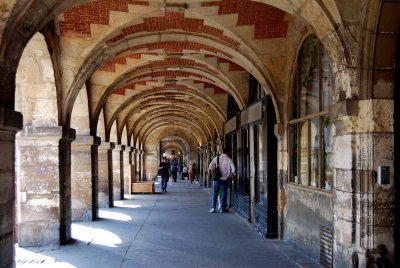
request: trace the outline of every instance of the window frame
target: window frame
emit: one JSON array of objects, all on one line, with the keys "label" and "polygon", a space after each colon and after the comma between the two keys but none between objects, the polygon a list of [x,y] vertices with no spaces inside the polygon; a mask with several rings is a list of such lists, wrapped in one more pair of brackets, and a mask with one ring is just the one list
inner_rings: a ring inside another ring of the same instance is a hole
[{"label": "window frame", "polygon": [[[287,123],[288,135],[288,147],[289,155],[297,154],[295,158],[289,157],[288,161],[289,173],[288,182],[295,185],[303,187],[309,187],[313,189],[327,191],[331,192],[332,188],[329,190],[323,188],[324,186],[322,182],[325,175],[323,159],[324,152],[324,129],[326,118],[329,118],[329,110],[323,110],[324,106],[324,90],[322,81],[323,77],[321,54],[324,49],[320,41],[313,35],[310,35],[305,38],[299,51],[295,65],[295,75],[293,78],[292,88],[290,98],[290,105],[289,114],[291,118]],[[311,36],[317,39],[317,48],[315,53],[317,54],[318,90],[318,112],[307,114],[300,116],[301,102],[301,62],[304,45]],[[318,139],[318,176],[315,186],[311,185],[312,171],[312,147],[311,126],[313,120],[318,119],[318,127],[317,131]],[[301,184],[301,164],[305,165],[300,162],[301,154],[301,140],[302,136],[301,127],[301,123],[305,123],[306,121],[308,125],[307,132],[307,180],[306,178],[307,184]],[[293,152],[294,139],[294,135],[296,135],[296,152]],[[294,167],[293,162],[296,158],[296,175],[293,171]],[[296,111],[293,110],[294,102],[294,98],[296,98]],[[292,133],[294,128],[296,129],[296,133]]]}]

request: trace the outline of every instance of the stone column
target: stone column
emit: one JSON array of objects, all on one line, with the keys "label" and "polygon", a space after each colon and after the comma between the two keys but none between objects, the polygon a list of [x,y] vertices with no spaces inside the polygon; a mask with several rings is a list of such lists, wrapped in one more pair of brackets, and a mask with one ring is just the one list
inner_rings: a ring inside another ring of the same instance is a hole
[{"label": "stone column", "polygon": [[92,220],[97,220],[98,218],[99,206],[99,188],[98,183],[99,179],[98,162],[99,164],[98,157],[98,148],[101,143],[101,138],[99,137],[94,137],[94,141],[91,147],[91,160],[92,182]]},{"label": "stone column", "polygon": [[[137,182],[136,181],[136,168],[135,161],[136,163],[135,149],[132,147],[130,147],[130,154],[129,152],[130,160],[129,158],[131,169],[131,183]],[[131,189],[131,184],[130,187],[129,185],[130,189]]]},{"label": "stone column", "polygon": [[14,229],[15,186],[15,164],[14,160],[15,150],[15,136],[16,132],[22,129],[22,116],[20,113],[0,107],[0,150],[2,153],[2,158],[0,162],[0,250],[0,267],[13,267],[14,255]]},{"label": "stone column", "polygon": [[141,182],[140,171],[140,159],[139,150],[137,149],[135,149],[135,157],[136,163],[135,161],[136,170],[135,168],[136,172],[136,182]]},{"label": "stone column", "polygon": [[138,151],[139,165],[138,163],[139,171],[139,179],[142,183],[144,181],[143,174],[143,151],[141,150]]},{"label": "stone column", "polygon": [[123,158],[122,164],[123,162],[123,186],[124,184],[123,190],[125,194],[130,194],[131,192],[131,171],[130,156],[131,150],[129,146],[125,146],[123,153],[122,160]]},{"label": "stone column", "polygon": [[71,204],[71,145],[72,141],[76,138],[76,134],[75,129],[64,127],[62,127],[62,137],[59,141],[59,155],[60,187],[60,243],[64,244],[71,240],[71,219],[72,215]]},{"label": "stone column", "polygon": [[67,242],[71,237],[71,143],[76,133],[73,129],[61,127],[25,127],[23,131],[18,135],[17,142],[20,163],[19,164],[19,212],[20,214],[18,228],[19,228],[18,237],[20,246],[39,246],[58,245]]},{"label": "stone column", "polygon": [[[335,122],[336,134],[334,141],[335,158],[334,203],[334,267],[340,267],[347,266],[351,260],[358,260],[359,267],[375,267],[379,249],[384,249],[389,254],[384,257],[394,264],[394,239],[393,235],[394,229],[394,184],[393,145],[394,141],[393,128],[393,100],[375,100],[347,101],[340,104],[342,110],[338,110],[341,114]],[[378,181],[377,174],[380,166],[388,167],[388,172],[385,176],[386,181]]]},{"label": "stone column", "polygon": [[277,176],[278,192],[278,201],[277,205],[278,215],[278,235],[280,240],[288,239],[287,230],[287,224],[286,220],[287,210],[287,196],[288,166],[288,156],[287,135],[287,131],[284,124],[274,124],[274,134],[277,139],[277,151],[278,161],[277,165],[278,172]]},{"label": "stone column", "polygon": [[99,208],[104,208],[111,207],[110,200],[110,193],[111,191],[109,185],[109,180],[110,176],[109,173],[113,174],[109,170],[109,163],[108,159],[109,151],[112,147],[112,144],[108,142],[101,142],[97,149],[98,153],[98,198]]},{"label": "stone column", "polygon": [[140,150],[140,177],[142,182],[146,180],[145,175],[144,168],[145,170],[144,157],[144,151],[142,150]]},{"label": "stone column", "polygon": [[113,149],[112,152],[112,158],[111,162],[112,164],[112,168],[111,170],[113,174],[112,179],[113,199],[114,200],[121,200],[121,160],[120,153],[122,149],[121,145],[115,144]]},{"label": "stone column", "polygon": [[90,221],[95,219],[97,213],[94,213],[93,208],[97,206],[97,184],[97,164],[93,167],[93,156],[97,159],[97,155],[92,154],[93,147],[96,142],[97,137],[89,136],[77,136],[76,140],[72,144],[72,170],[71,179],[72,201],[72,221]]}]

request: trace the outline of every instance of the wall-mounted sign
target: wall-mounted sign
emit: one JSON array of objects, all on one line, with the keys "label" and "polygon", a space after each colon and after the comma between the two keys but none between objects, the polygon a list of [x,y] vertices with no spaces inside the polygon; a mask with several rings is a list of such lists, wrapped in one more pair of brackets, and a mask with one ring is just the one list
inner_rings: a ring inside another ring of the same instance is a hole
[{"label": "wall-mounted sign", "polygon": [[260,119],[262,119],[262,103],[261,101],[251,105],[251,106],[246,109],[242,111],[241,116],[241,124],[242,126],[251,123]]},{"label": "wall-mounted sign", "polygon": [[224,134],[227,134],[237,129],[237,119],[235,115],[234,117],[227,121],[224,126]]}]

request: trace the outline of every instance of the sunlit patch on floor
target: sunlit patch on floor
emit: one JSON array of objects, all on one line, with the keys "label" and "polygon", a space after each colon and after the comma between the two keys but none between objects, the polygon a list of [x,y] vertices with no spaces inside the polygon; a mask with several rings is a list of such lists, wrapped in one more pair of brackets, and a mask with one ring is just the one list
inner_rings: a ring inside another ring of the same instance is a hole
[{"label": "sunlit patch on floor", "polygon": [[120,237],[111,232],[104,229],[91,227],[78,224],[73,224],[72,232],[73,238],[78,240],[83,241],[88,245],[93,244],[101,245],[111,247],[119,247],[117,246],[123,242]]},{"label": "sunlit patch on floor", "polygon": [[122,213],[116,212],[104,211],[106,210],[100,210],[99,212],[99,216],[100,218],[109,219],[124,221],[131,221],[132,219],[130,216]]}]

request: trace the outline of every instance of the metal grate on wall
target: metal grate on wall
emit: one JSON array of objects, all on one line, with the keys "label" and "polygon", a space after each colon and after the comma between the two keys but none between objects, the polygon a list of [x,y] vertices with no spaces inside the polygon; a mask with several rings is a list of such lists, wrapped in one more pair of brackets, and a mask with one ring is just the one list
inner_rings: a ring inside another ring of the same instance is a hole
[{"label": "metal grate on wall", "polygon": [[331,268],[333,265],[333,230],[325,227],[324,226],[320,226],[320,263],[323,267],[327,267]]}]

